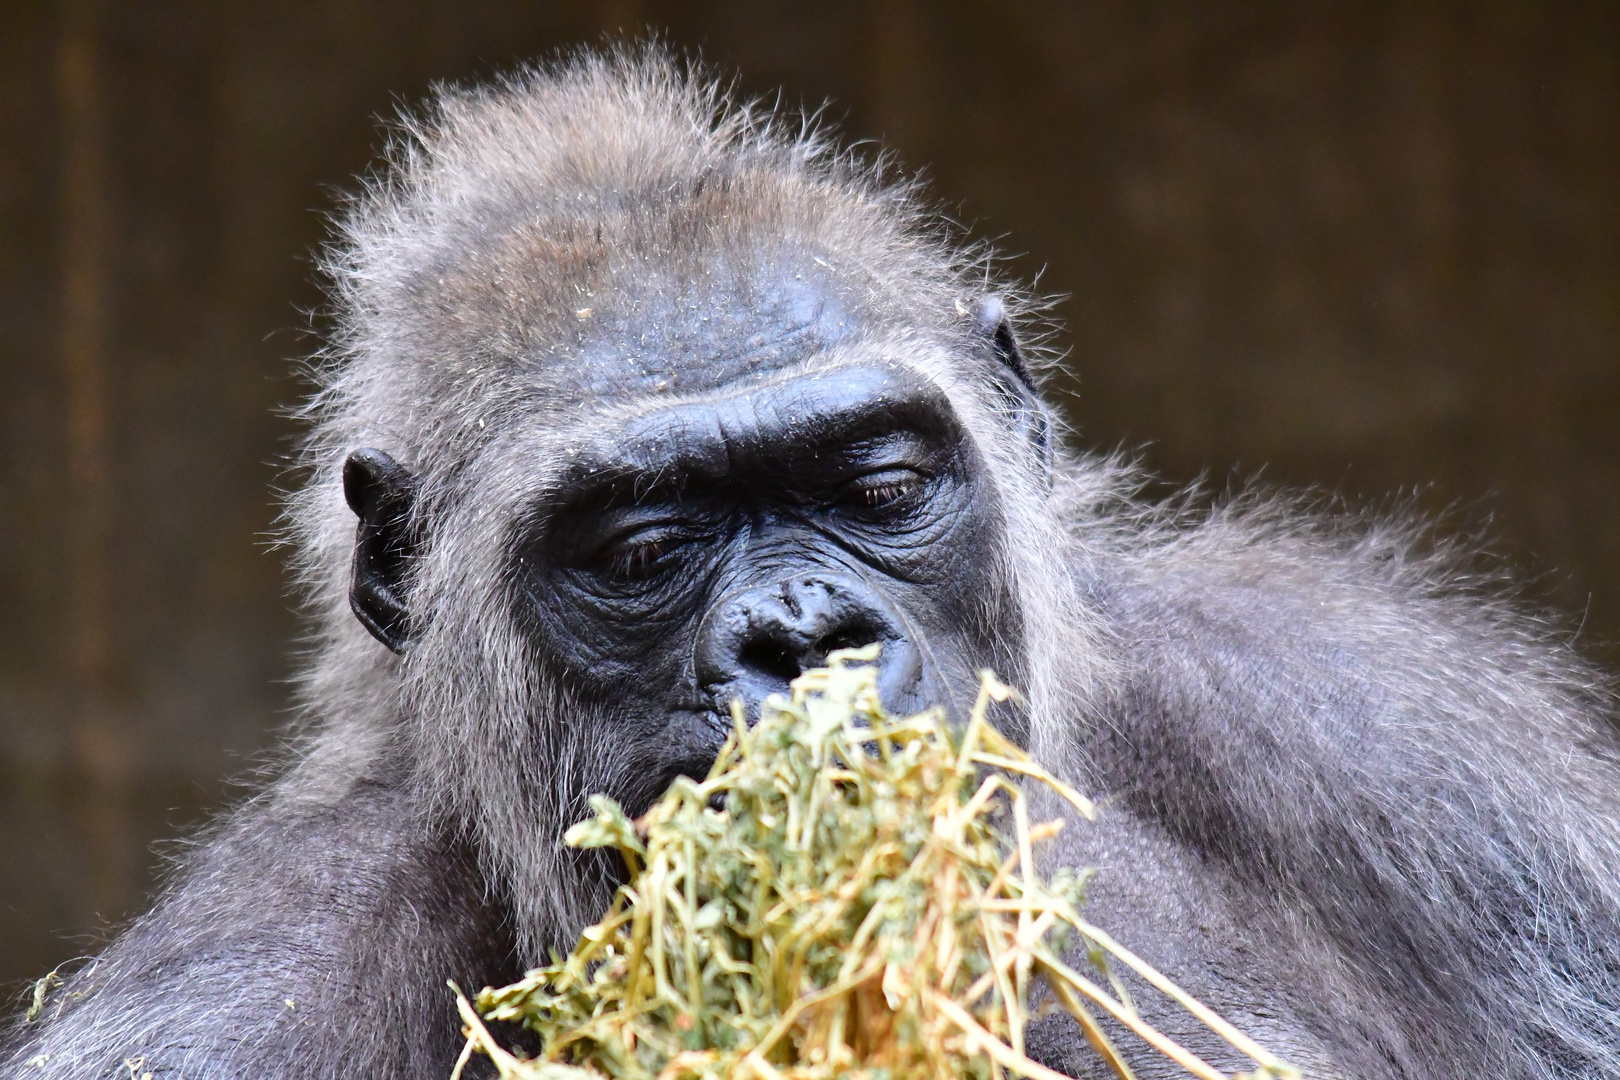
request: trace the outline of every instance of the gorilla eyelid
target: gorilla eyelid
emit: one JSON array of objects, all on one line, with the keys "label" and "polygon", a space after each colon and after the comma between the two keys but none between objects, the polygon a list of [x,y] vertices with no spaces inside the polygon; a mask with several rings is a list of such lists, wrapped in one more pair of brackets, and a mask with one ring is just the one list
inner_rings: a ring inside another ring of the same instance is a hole
[{"label": "gorilla eyelid", "polygon": [[629,580],[641,580],[660,569],[670,555],[698,540],[699,536],[690,530],[660,526],[652,526],[638,529],[620,535],[599,548],[592,561],[612,577]]},{"label": "gorilla eyelid", "polygon": [[912,468],[891,468],[863,475],[853,481],[847,489],[846,501],[851,501],[863,509],[874,510],[889,507],[917,493],[929,478],[924,474]]}]

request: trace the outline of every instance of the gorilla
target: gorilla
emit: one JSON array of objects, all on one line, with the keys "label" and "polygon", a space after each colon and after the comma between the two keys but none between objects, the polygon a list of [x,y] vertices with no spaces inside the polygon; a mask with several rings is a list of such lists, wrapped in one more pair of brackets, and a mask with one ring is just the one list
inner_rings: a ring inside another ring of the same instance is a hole
[{"label": "gorilla", "polygon": [[[312,627],[296,749],[275,781],[224,819],[180,862],[155,906],[11,1030],[4,1077],[445,1078],[462,1044],[446,980],[471,988],[509,981],[596,918],[612,893],[616,869],[560,844],[597,791],[639,812],[677,775],[705,772],[727,729],[730,701],[756,705],[836,647],[882,642],[880,685],[897,711],[943,701],[960,716],[984,666],[1023,688],[1004,728],[1057,774],[1105,800],[1100,821],[1064,830],[1051,863],[1091,868],[1090,917],[1306,1075],[1343,1080],[1620,1077],[1620,750],[1609,683],[1553,625],[1519,609],[1470,556],[1411,524],[1263,494],[1153,502],[1130,462],[1071,448],[1039,387],[1047,332],[1038,300],[996,279],[991,258],[934,215],[914,186],[840,148],[810,122],[735,100],[709,76],[652,48],[576,56],[487,86],[445,90],[396,137],[388,167],[348,206],[328,255],[333,328],[316,368],[303,482],[286,511]],[[1031,1030],[1032,1055],[1076,1078],[1101,1075],[1072,1020],[1052,1014]],[[1140,994],[1144,1016],[1224,1069],[1247,1067],[1185,1018]],[[1140,1077],[1181,1075],[1138,1042],[1120,1037]]]}]

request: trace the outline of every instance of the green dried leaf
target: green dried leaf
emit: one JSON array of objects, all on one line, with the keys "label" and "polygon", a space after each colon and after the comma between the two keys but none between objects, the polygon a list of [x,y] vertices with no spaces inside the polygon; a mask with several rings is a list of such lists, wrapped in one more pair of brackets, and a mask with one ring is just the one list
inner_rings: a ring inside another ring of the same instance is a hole
[{"label": "green dried leaf", "polygon": [[597,816],[575,824],[566,831],[564,839],[568,845],[581,849],[611,847],[643,857],[645,849],[636,832],[634,824],[614,800],[605,795],[597,794],[589,797],[588,804]]},{"label": "green dried leaf", "polygon": [[49,991],[57,986],[61,985],[63,981],[57,970],[53,970],[33,983],[32,998],[30,1004],[25,1014],[25,1022],[31,1023],[35,1021],[43,1011]]}]

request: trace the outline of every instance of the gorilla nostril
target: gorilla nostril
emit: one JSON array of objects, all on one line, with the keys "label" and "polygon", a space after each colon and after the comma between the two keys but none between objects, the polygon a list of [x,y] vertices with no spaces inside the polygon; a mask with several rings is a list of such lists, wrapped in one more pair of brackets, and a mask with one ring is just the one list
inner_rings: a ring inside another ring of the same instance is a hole
[{"label": "gorilla nostril", "polygon": [[797,655],[781,642],[768,639],[756,639],[745,644],[739,655],[743,668],[789,681],[803,672]]},{"label": "gorilla nostril", "polygon": [[840,628],[816,641],[814,648],[819,661],[824,661],[829,654],[837,650],[860,648],[879,639],[879,635],[869,627]]},{"label": "gorilla nostril", "polygon": [[909,686],[913,664],[894,614],[884,599],[859,580],[836,582],[812,576],[739,591],[718,601],[699,629],[694,651],[694,671],[705,693],[741,693],[753,704],[771,692],[781,692],[804,671],[824,664],[830,653],[881,642],[887,647],[883,667]]}]

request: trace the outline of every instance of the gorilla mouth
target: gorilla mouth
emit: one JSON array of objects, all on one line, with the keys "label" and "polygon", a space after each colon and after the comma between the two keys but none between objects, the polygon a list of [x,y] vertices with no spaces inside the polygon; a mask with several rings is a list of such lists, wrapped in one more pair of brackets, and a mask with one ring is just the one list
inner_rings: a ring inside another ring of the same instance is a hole
[{"label": "gorilla mouth", "polygon": [[630,817],[641,817],[682,775],[700,783],[709,773],[724,744],[724,738],[717,738],[695,751],[689,746],[671,738],[664,749],[683,751],[677,756],[666,757],[660,752],[654,758],[628,762],[616,787],[621,796],[621,807]]}]

